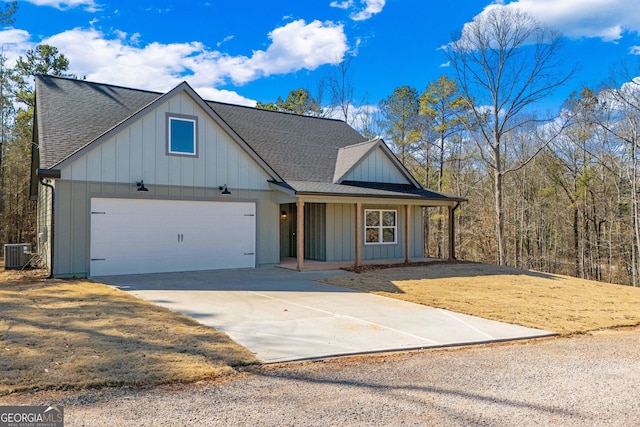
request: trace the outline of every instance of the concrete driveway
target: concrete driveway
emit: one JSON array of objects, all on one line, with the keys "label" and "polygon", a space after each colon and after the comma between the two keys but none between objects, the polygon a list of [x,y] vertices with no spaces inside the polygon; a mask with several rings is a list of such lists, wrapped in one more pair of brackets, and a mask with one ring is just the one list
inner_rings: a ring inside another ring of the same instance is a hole
[{"label": "concrete driveway", "polygon": [[372,352],[426,348],[529,338],[552,335],[548,332],[484,319],[329,285],[317,281],[330,276],[353,274],[343,271],[297,272],[274,267],[253,269],[115,276],[94,279],[129,292],[138,297],[189,316],[204,324],[225,332],[234,340],[254,352],[261,361],[268,363]]}]

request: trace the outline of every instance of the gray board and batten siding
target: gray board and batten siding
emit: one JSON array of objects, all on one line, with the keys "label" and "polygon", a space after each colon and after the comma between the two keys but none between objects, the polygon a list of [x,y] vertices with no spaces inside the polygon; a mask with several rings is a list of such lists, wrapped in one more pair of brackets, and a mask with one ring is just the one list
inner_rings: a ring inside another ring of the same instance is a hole
[{"label": "gray board and batten siding", "polygon": [[[339,204],[331,203],[327,204],[326,261],[330,262],[349,261],[353,260],[355,256],[355,238],[345,238],[345,236],[355,236],[355,204]],[[405,205],[383,204],[364,204],[362,209],[388,209],[397,211],[398,224],[397,231],[397,240],[395,244],[373,245],[363,245],[363,260],[388,259],[399,259],[405,257],[405,217],[406,209]],[[412,222],[410,227],[411,233],[411,257],[424,257],[424,237],[422,231],[422,208],[418,206],[410,206]]]}]

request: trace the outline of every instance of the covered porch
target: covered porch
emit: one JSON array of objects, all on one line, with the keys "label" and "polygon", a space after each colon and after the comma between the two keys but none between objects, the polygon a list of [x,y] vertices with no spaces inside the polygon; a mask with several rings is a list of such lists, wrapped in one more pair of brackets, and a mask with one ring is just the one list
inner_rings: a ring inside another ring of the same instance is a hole
[{"label": "covered porch", "polygon": [[[350,203],[343,197],[328,197],[308,196],[302,197],[298,196],[296,202],[281,206],[283,219],[290,222],[285,227],[281,227],[281,258],[280,267],[301,271],[328,270],[376,264],[403,264],[455,260],[455,211],[460,203],[460,199],[421,200],[409,199],[365,198],[351,197]],[[445,207],[448,212],[447,224],[448,232],[448,251],[445,258],[424,257],[423,224],[416,219],[421,207]],[[345,220],[338,229],[341,231],[340,239],[333,239],[339,243],[341,239],[344,248],[349,248],[350,258],[336,260],[327,256],[327,229],[334,227],[326,212],[332,210],[325,207],[331,204],[343,206],[339,210]],[[371,243],[370,228],[368,213],[377,211],[390,213],[393,227],[380,227],[380,241]],[[381,252],[382,256],[370,257],[372,246],[377,243],[396,248],[395,253]],[[317,246],[309,243],[318,241],[322,250],[322,257],[316,257]],[[383,240],[382,231],[390,233],[389,245]],[[305,217],[311,214],[313,218],[312,225]],[[323,207],[318,215],[318,207]],[[288,247],[283,251],[283,243]],[[310,247],[314,253],[308,254]]]}]

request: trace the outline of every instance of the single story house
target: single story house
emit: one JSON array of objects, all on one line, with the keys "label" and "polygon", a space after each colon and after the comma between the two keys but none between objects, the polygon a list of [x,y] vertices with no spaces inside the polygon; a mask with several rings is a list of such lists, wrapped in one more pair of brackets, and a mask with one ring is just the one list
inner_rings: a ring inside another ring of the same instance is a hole
[{"label": "single story house", "polygon": [[[111,275],[253,267],[278,264],[283,257],[296,257],[298,269],[303,269],[305,260],[361,263],[365,260],[422,258],[424,251],[422,206],[449,207],[450,244],[453,240],[452,213],[462,200],[424,189],[380,139],[368,140],[343,121],[296,115],[204,100],[185,82],[165,94],[79,80],[41,75],[35,79],[35,108],[31,195],[37,202],[38,252],[56,277]],[[449,258],[454,258],[452,243]]]}]

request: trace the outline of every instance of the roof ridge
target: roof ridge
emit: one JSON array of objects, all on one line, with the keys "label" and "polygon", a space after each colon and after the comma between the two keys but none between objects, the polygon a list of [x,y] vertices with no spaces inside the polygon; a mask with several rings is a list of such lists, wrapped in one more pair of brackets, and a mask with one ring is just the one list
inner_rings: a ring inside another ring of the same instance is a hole
[{"label": "roof ridge", "polygon": [[205,100],[205,102],[210,103],[224,105],[249,109],[257,111],[263,111],[269,113],[275,113],[287,115],[291,116],[307,118],[314,119],[325,120],[338,122],[342,122],[347,123],[343,120],[334,118],[326,117],[311,116],[307,115],[294,113],[285,111],[272,110],[244,105],[218,101],[209,100]]},{"label": "roof ridge", "polygon": [[[155,91],[120,85],[116,85],[112,84],[93,81],[76,78],[52,75],[39,73],[40,74],[35,74],[35,77],[44,77],[48,78],[68,81],[118,89],[123,89],[138,92],[162,95],[168,92]],[[306,115],[283,111],[278,111],[265,109],[239,104],[205,99],[205,103],[210,103],[250,109],[258,111],[263,111],[271,113],[277,113],[292,116],[331,121],[347,123],[343,120],[334,118],[312,116]],[[199,91],[193,89],[196,93]]]},{"label": "roof ridge", "polygon": [[362,146],[367,144],[376,143],[383,139],[378,137],[379,138],[374,138],[369,140],[358,143],[352,144],[341,148],[341,150],[353,148],[355,148],[359,146]]},{"label": "roof ridge", "polygon": [[45,74],[39,73],[34,75],[36,78],[41,77],[69,81],[91,85],[107,87],[118,89],[123,89],[138,92],[142,92],[146,93],[162,95],[167,92],[154,91],[124,86],[98,82],[83,79]]}]

